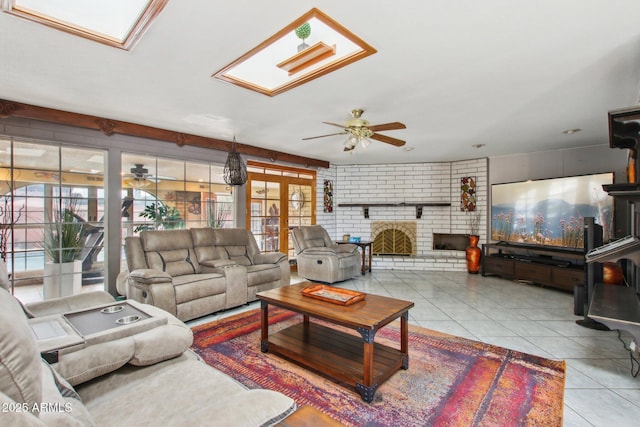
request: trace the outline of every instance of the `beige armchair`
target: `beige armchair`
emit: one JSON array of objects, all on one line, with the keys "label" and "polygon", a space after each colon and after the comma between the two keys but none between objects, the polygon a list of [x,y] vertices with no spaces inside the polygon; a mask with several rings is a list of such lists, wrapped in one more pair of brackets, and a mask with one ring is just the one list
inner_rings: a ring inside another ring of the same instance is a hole
[{"label": "beige armchair", "polygon": [[350,244],[337,244],[333,242],[325,229],[317,224],[312,226],[302,226],[292,231],[292,240],[297,256],[298,275],[309,280],[327,283],[332,283],[347,280],[359,274],[361,270],[361,258],[356,245]]}]

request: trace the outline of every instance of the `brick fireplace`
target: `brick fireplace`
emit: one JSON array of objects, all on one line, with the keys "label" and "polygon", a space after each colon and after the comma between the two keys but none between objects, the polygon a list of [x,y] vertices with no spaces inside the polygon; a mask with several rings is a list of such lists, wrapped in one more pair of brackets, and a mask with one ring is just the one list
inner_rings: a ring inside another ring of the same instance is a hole
[{"label": "brick fireplace", "polygon": [[[469,213],[461,210],[461,196],[460,177],[475,176],[478,187],[477,204],[479,212],[486,213],[488,189],[487,184],[488,162],[485,158],[450,162],[358,165],[337,165],[328,170],[320,170],[318,176],[318,192],[322,194],[322,180],[329,179],[334,181],[334,211],[329,213],[322,212],[322,200],[318,203],[317,223],[323,225],[336,240],[346,234],[373,242],[378,238],[383,239],[387,245],[391,242],[391,248],[377,245],[373,252],[373,270],[391,270],[466,271],[465,253],[463,249],[468,243],[465,236],[469,233]],[[480,226],[481,242],[486,242],[485,223]],[[419,213],[415,204],[420,202],[433,202],[433,205],[425,205]],[[381,228],[391,228],[391,239],[387,236],[389,232],[379,237]],[[443,206],[438,202],[446,202],[451,205]],[[407,236],[398,237],[400,231]]]}]

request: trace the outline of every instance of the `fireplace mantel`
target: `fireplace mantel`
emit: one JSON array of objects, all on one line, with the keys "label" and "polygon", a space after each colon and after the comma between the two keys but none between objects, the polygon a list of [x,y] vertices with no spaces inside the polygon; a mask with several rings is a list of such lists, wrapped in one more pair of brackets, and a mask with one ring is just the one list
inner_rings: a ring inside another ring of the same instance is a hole
[{"label": "fireplace mantel", "polygon": [[406,203],[403,202],[399,203],[341,203],[337,205],[340,207],[363,207],[363,214],[365,219],[369,219],[369,207],[397,207],[416,206],[416,219],[420,219],[422,216],[423,207],[447,207],[451,206],[451,202],[416,202]]}]

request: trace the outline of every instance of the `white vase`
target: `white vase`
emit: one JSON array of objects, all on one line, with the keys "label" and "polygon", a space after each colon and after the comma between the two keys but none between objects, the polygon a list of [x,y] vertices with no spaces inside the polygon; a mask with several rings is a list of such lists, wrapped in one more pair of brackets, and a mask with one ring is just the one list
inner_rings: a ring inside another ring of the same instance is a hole
[{"label": "white vase", "polygon": [[77,261],[62,263],[45,263],[44,274],[44,287],[43,291],[45,300],[53,298],[73,295],[81,292],[82,280],[82,260],[75,260]]}]

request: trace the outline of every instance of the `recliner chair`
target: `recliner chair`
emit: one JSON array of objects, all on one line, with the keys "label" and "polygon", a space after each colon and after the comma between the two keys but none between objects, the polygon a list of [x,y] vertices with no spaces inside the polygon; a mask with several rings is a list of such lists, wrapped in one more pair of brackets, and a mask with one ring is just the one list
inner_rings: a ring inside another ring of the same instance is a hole
[{"label": "recliner chair", "polygon": [[292,231],[292,240],[297,256],[298,276],[309,280],[327,283],[340,282],[351,278],[359,274],[361,270],[361,258],[356,244],[337,244],[333,242],[326,230],[320,224],[311,226],[302,226]]}]

